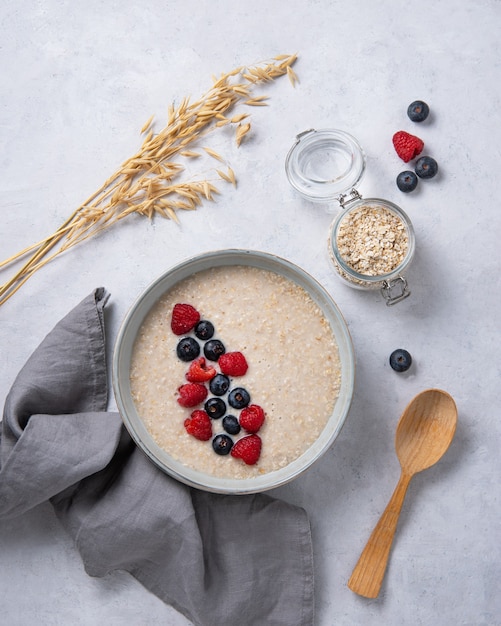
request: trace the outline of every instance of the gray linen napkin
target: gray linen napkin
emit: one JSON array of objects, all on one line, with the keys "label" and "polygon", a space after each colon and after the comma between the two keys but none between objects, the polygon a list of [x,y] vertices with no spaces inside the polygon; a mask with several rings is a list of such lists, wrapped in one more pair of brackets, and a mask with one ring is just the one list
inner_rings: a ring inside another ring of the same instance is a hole
[{"label": "gray linen napkin", "polygon": [[88,574],[100,577],[116,569],[128,571],[148,589],[199,626],[250,625],[310,626],[313,622],[313,571],[310,526],[304,510],[266,495],[228,496],[207,493],[184,486],[157,469],[133,443],[116,412],[107,412],[107,378],[105,352],[104,309],[109,296],[101,287],[76,306],[47,336],[18,375],[5,402],[0,443],[0,518],[15,517],[49,499],[60,521],[74,539]]}]

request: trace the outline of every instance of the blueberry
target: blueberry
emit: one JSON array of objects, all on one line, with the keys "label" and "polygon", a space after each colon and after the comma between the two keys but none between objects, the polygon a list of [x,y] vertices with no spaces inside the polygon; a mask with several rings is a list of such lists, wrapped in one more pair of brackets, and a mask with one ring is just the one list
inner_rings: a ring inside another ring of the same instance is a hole
[{"label": "blueberry", "polygon": [[412,363],[412,358],[410,354],[407,350],[403,349],[397,349],[390,354],[389,363],[393,369],[398,372],[402,372],[407,371],[410,367]]},{"label": "blueberry", "polygon": [[428,118],[429,112],[429,107],[424,101],[416,100],[410,104],[407,110],[407,114],[411,121],[416,122],[422,122]]},{"label": "blueberry", "polygon": [[418,177],[414,172],[410,171],[403,171],[397,176],[396,183],[398,188],[403,192],[407,193],[413,191],[416,187],[418,183]]},{"label": "blueberry", "polygon": [[239,433],[241,429],[241,427],[238,420],[236,416],[229,414],[231,415],[226,415],[223,419],[222,424],[225,431],[231,435],[235,435]]},{"label": "blueberry", "polygon": [[245,407],[249,404],[250,400],[250,396],[246,389],[239,387],[233,389],[230,393],[228,397],[228,401],[231,407],[237,409],[241,409]]},{"label": "blueberry", "polygon": [[220,455],[226,455],[230,452],[233,445],[233,440],[227,435],[221,434],[214,437],[212,441],[212,445],[215,452]]},{"label": "blueberry", "polygon": [[194,339],[190,337],[185,337],[178,342],[176,350],[177,355],[179,359],[186,362],[191,361],[198,357],[200,353],[200,346],[198,342]]},{"label": "blueberry", "polygon": [[415,167],[415,171],[418,176],[423,179],[427,179],[432,178],[437,174],[438,170],[438,165],[435,159],[428,156],[424,156],[419,158],[416,162]]},{"label": "blueberry", "polygon": [[217,419],[221,417],[225,414],[226,410],[226,405],[224,401],[220,398],[216,398],[212,397],[207,400],[204,405],[204,408],[208,415],[213,419]]},{"label": "blueberry", "polygon": [[200,339],[205,341],[210,339],[213,337],[215,330],[213,325],[210,321],[206,320],[201,320],[196,324],[194,331],[196,336]]},{"label": "blueberry", "polygon": [[216,396],[221,396],[225,394],[228,390],[230,385],[230,381],[228,377],[223,374],[218,374],[210,380],[209,387],[211,392]]},{"label": "blueberry", "polygon": [[204,346],[204,353],[207,359],[213,361],[217,361],[221,355],[225,353],[225,347],[223,343],[219,340],[215,339],[210,339]]}]

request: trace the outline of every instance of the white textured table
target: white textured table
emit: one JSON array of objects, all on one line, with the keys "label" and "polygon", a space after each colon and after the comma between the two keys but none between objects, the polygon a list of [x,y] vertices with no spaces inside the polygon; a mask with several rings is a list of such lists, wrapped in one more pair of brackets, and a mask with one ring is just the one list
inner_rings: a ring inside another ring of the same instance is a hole
[{"label": "white textured table", "polygon": [[[355,396],[347,422],[334,446],[313,469],[275,494],[305,507],[311,517],[316,565],[317,625],[501,625],[500,474],[499,332],[500,288],[499,238],[501,231],[497,169],[501,157],[499,48],[501,5],[498,1],[398,4],[389,0],[212,2],[177,0],[140,3],[3,0],[0,16],[1,254],[2,259],[49,234],[139,146],[139,130],[152,113],[163,124],[168,105],[189,95],[196,99],[210,86],[211,76],[282,53],[299,52],[297,89],[283,77],[262,91],[270,96],[270,106],[252,110],[253,133],[238,150],[223,132],[211,137],[211,146],[226,156],[239,179],[238,187],[222,186],[217,202],[181,216],[181,227],[170,221],[133,218],[56,260],[33,277],[0,311],[0,398],[2,402],[23,362],[57,321],[96,286],[104,285],[112,294],[109,319],[111,339],[133,298],[160,272],[193,254],[221,247],[247,247],[283,255],[312,273],[331,293],[348,321],[358,359]],[[285,180],[284,158],[297,133],[310,128],[340,127],[356,136],[367,152],[367,170],[359,191],[396,202],[411,216],[417,235],[417,254],[408,275],[413,295],[394,307],[386,307],[378,293],[362,293],[341,284],[330,266],[325,243],[332,213],[298,198]],[[15,521],[0,523],[0,623],[10,625],[187,624],[184,618],[143,589],[129,575],[114,574],[103,580],[87,577],[74,547],[46,504]],[[459,407],[459,426],[451,448],[439,464],[414,479],[407,496],[382,592],[377,600],[360,599],[345,583],[400,474],[392,443],[398,416],[414,394],[429,386],[449,390]],[[420,135],[440,166],[440,175],[406,196],[397,190],[394,180],[402,165],[392,148],[391,137],[399,128]],[[416,363],[409,375],[398,375],[388,367],[388,354],[397,347],[407,347]],[[414,125],[406,118],[406,106],[417,97],[428,101],[433,112],[429,123]]]}]

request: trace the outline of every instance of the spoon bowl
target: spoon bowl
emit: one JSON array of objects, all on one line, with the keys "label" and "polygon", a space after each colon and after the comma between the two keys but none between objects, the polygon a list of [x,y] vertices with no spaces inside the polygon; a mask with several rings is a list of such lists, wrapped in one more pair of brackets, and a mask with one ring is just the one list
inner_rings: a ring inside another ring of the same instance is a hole
[{"label": "spoon bowl", "polygon": [[428,389],[415,396],[405,409],[398,423],[395,438],[395,447],[401,468],[401,475],[390,501],[373,531],[357,563],[348,582],[349,588],[357,594],[374,599],[379,593],[384,576],[399,516],[407,489],[413,475],[435,464],[446,452],[453,438],[457,422],[457,409],[453,398],[447,393],[438,389]]},{"label": "spoon bowl", "polygon": [[398,423],[395,439],[395,447],[402,470],[412,474],[417,473],[435,464],[447,450],[454,436],[457,420],[457,410],[453,398],[446,392],[436,389],[429,389],[419,394],[413,398],[404,411]]}]

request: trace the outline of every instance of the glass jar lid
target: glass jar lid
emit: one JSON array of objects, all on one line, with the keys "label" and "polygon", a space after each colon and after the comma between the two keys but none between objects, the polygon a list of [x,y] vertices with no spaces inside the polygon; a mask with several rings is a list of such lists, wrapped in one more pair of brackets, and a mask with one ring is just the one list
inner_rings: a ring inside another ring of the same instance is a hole
[{"label": "glass jar lid", "polygon": [[339,195],[348,191],[356,185],[362,176],[365,169],[365,155],[360,145],[354,137],[346,132],[334,129],[327,129],[319,130],[311,129],[300,133],[297,137],[286,158],[285,168],[288,179],[291,184],[303,197],[316,202],[325,202],[337,199]]}]

